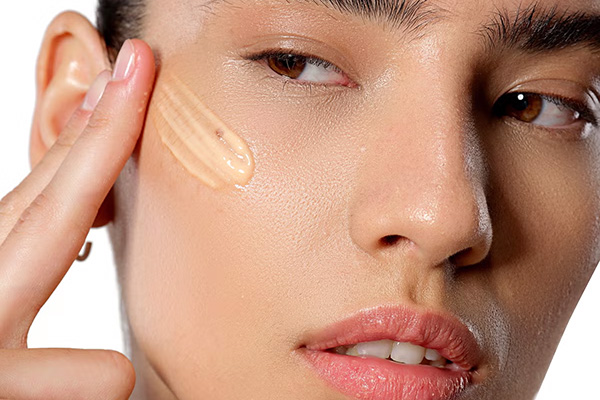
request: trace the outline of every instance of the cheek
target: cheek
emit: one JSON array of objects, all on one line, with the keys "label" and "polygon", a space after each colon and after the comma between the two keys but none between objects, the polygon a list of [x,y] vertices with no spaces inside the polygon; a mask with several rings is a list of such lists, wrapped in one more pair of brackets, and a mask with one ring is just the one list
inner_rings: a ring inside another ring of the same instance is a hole
[{"label": "cheek", "polygon": [[[282,386],[298,379],[299,372],[292,359],[282,358],[282,354],[290,354],[296,343],[292,337],[306,324],[297,308],[313,285],[314,277],[307,274],[306,264],[325,271],[326,259],[309,260],[305,257],[328,236],[332,220],[342,216],[344,188],[335,185],[334,175],[314,173],[328,170],[321,159],[327,148],[297,140],[296,154],[286,139],[296,122],[268,111],[257,116],[255,105],[252,114],[239,107],[235,115],[224,112],[223,118],[231,122],[230,127],[247,139],[256,157],[255,175],[245,188],[215,190],[190,174],[164,146],[153,123],[147,123],[138,160],[138,184],[131,218],[122,286],[132,333],[141,348],[153,364],[159,366],[170,380],[175,380],[195,393],[206,387],[219,387],[213,380],[236,371],[236,380],[244,390],[271,379],[264,375],[277,366],[283,375],[290,373],[289,379],[281,379]],[[214,96],[212,105],[218,110],[227,99]],[[342,154],[330,155],[329,161],[347,162]],[[214,397],[223,396],[225,382]],[[257,387],[253,393],[261,393],[265,388]],[[328,293],[325,287],[319,293]]]},{"label": "cheek", "polygon": [[[535,374],[531,371],[545,371],[569,319],[599,259],[600,175],[600,159],[598,138],[590,138],[588,142],[568,142],[548,141],[532,137],[511,138],[495,145],[490,152],[491,177],[490,182],[490,211],[492,215],[494,238],[486,284],[495,295],[498,306],[504,313],[510,330],[509,337],[511,359],[509,365],[520,365],[516,373]],[[543,373],[539,372],[532,379],[539,382],[543,379]]]},{"label": "cheek", "polygon": [[[494,169],[492,196],[496,200],[492,211],[497,213],[494,232],[502,259],[497,261],[508,266],[497,269],[498,276],[504,276],[504,288],[501,292],[508,298],[518,298],[525,293],[529,301],[549,309],[557,305],[549,302],[559,302],[574,305],[578,299],[575,295],[581,292],[598,260],[600,232],[598,222],[600,211],[600,155],[596,149],[600,148],[597,137],[588,142],[572,143],[546,142],[527,138],[523,142],[512,143],[499,155],[493,156],[493,165],[502,166]],[[531,292],[544,295],[538,298],[531,296]]]},{"label": "cheek", "polygon": [[[217,399],[206,388],[224,386],[216,384],[215,377],[222,376],[234,365],[245,366],[257,337],[243,327],[248,326],[247,320],[256,320],[256,313],[261,311],[254,299],[261,297],[252,291],[260,289],[248,268],[246,244],[252,240],[251,232],[240,231],[236,219],[243,215],[243,211],[236,207],[228,194],[214,191],[188,173],[162,144],[151,126],[147,126],[139,160],[139,183],[134,217],[130,222],[132,234],[127,245],[129,253],[122,285],[132,333],[140,348],[152,364],[160,368],[163,376],[183,393],[202,392]],[[247,281],[247,286],[240,285],[240,281]],[[231,345],[239,342],[239,347]]]},{"label": "cheek", "polygon": [[254,158],[246,143],[237,133],[233,131],[215,114],[202,101],[185,83],[163,66],[163,72],[156,85],[148,118],[154,124],[163,144],[187,171],[197,179],[213,189],[246,185],[253,175],[254,165]]}]

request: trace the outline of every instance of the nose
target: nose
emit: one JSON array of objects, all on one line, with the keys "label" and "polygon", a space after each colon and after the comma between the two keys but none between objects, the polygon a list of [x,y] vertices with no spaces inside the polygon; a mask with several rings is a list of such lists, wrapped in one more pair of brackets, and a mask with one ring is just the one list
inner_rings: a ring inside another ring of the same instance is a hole
[{"label": "nose", "polygon": [[[358,174],[359,185],[351,201],[350,226],[351,236],[356,245],[376,258],[397,257],[400,253],[404,257],[410,257],[422,265],[436,266],[449,261],[457,267],[473,265],[483,260],[489,252],[492,239],[492,227],[485,192],[486,176],[483,155],[473,124],[454,110],[466,108],[446,103],[440,104],[438,116],[433,118],[427,113],[418,111],[404,114],[397,111],[385,114],[393,117],[381,117],[366,147]],[[436,109],[431,103],[424,110]]]}]

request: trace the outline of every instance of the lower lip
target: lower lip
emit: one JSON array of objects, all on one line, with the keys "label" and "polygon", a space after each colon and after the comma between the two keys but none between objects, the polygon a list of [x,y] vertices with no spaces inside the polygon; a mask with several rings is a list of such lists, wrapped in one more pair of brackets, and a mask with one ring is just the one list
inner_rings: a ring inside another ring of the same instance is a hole
[{"label": "lower lip", "polygon": [[446,400],[451,399],[466,388],[471,382],[471,373],[467,371],[455,371],[422,365],[407,365],[373,357],[359,357],[342,355],[323,351],[309,350],[305,348],[301,351],[312,367],[317,371],[318,375],[339,391],[355,398],[365,400]]}]

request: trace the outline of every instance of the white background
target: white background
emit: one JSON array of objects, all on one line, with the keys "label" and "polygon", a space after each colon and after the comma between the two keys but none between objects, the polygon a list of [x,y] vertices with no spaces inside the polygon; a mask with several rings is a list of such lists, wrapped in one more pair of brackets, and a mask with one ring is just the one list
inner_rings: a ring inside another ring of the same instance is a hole
[{"label": "white background", "polygon": [[[1,53],[0,74],[2,83],[0,93],[0,118],[3,127],[0,131],[0,197],[9,192],[28,173],[28,138],[35,96],[34,69],[37,53],[45,28],[53,17],[61,11],[68,9],[76,10],[94,20],[96,0],[32,0],[16,1],[10,0],[0,4],[0,42]],[[120,332],[116,281],[110,248],[104,230],[95,230],[89,235],[95,246],[91,256],[85,263],[75,263],[59,287],[41,311],[31,330],[29,343],[30,347],[64,347],[113,349],[123,351],[122,336]],[[589,285],[568,327],[537,400],[572,399],[600,399],[600,392],[597,388],[599,376],[600,347],[598,343],[600,328],[600,273],[596,273]]]}]

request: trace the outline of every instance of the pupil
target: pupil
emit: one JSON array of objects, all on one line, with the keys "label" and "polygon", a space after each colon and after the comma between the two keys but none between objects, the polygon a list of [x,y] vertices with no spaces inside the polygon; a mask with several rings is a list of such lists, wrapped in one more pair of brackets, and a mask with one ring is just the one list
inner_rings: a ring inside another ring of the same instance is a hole
[{"label": "pupil", "polygon": [[509,93],[502,97],[495,106],[496,115],[503,116],[508,116],[524,122],[533,122],[541,115],[544,104],[543,98],[539,95],[531,93]]},{"label": "pupil", "polygon": [[281,64],[285,65],[285,67],[292,70],[295,65],[296,64],[294,56],[291,55],[281,56]]},{"label": "pupil", "polygon": [[269,58],[268,61],[269,66],[272,70],[280,75],[286,76],[292,79],[297,79],[301,75],[305,68],[306,64],[306,58],[299,56],[291,54],[286,54],[282,55],[277,55]]},{"label": "pupil", "polygon": [[529,107],[529,103],[526,95],[520,93],[516,95],[516,98],[513,104],[513,108],[519,111],[524,111]]}]

